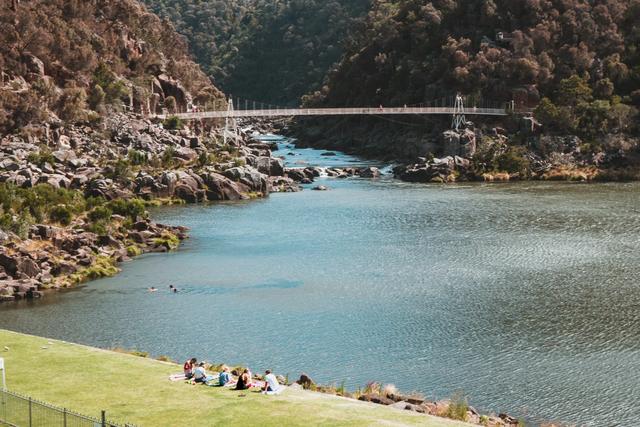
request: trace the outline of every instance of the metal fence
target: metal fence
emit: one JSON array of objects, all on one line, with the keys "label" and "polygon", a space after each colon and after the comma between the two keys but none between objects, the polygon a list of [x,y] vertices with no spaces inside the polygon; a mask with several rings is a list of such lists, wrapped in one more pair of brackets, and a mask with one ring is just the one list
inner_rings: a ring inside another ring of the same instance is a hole
[{"label": "metal fence", "polygon": [[83,415],[36,400],[30,397],[24,396],[17,393],[6,390],[0,390],[0,425],[20,427],[134,427],[132,424],[119,424],[106,420],[106,412],[102,411],[100,418],[95,418]]}]

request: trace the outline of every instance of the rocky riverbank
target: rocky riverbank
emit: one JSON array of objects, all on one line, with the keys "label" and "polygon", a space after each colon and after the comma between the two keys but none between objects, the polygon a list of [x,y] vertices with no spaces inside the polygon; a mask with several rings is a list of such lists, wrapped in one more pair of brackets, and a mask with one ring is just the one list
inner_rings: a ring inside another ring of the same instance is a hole
[{"label": "rocky riverbank", "polygon": [[544,134],[534,125],[521,118],[519,122],[514,118],[505,129],[494,123],[465,129],[460,131],[449,130],[437,132],[446,125],[438,122],[410,127],[392,126],[387,123],[372,123],[368,126],[347,121],[330,126],[307,119],[293,122],[289,129],[288,134],[298,139],[298,146],[340,150],[371,158],[378,158],[398,164],[394,171],[395,177],[410,182],[506,181],[521,180],[610,181],[640,180],[640,139],[626,134],[612,134],[593,140],[586,140],[574,135]]},{"label": "rocky riverbank", "polygon": [[132,115],[114,113],[99,126],[42,127],[28,137],[9,135],[0,140],[0,202],[2,206],[0,226],[0,301],[10,301],[41,296],[44,290],[68,287],[87,280],[117,273],[116,265],[142,253],[172,250],[188,235],[186,229],[158,224],[149,219],[144,208],[145,204],[186,203],[266,197],[272,191],[296,191],[300,189],[294,179],[287,177],[282,159],[271,156],[273,145],[259,142],[245,133],[223,145],[219,133],[192,130],[188,128],[169,130],[163,124]]},{"label": "rocky riverbank", "polygon": [[[381,173],[375,168],[326,168],[310,167],[286,168],[283,158],[273,155],[278,149],[277,144],[254,139],[254,132],[265,132],[273,130],[265,123],[245,123],[239,136],[224,140],[218,129],[206,129],[197,122],[190,128],[183,123],[174,123],[176,129],[167,129],[169,124],[119,112],[110,116],[99,125],[74,125],[52,129],[46,125],[27,136],[10,135],[0,140],[0,201],[3,207],[0,229],[0,302],[43,296],[44,290],[64,288],[92,279],[117,273],[117,264],[143,253],[173,250],[187,237],[187,229],[157,224],[147,217],[145,206],[167,203],[198,203],[210,201],[230,201],[266,197],[273,192],[293,192],[302,190],[301,184],[310,184],[320,175],[341,178],[356,176],[374,178]],[[327,187],[319,186],[313,189],[323,190]]]}]

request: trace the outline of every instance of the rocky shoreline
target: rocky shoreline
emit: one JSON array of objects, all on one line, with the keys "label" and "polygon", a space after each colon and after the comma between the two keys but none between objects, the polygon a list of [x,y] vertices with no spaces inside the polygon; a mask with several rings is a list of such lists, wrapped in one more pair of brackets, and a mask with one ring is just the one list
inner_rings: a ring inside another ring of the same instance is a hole
[{"label": "rocky shoreline", "polygon": [[348,121],[338,122],[332,127],[310,119],[300,119],[291,123],[285,130],[286,134],[297,139],[299,147],[311,147],[340,150],[368,158],[378,158],[395,163],[394,177],[408,182],[440,183],[476,181],[485,182],[499,182],[523,180],[590,181],[627,181],[640,180],[640,139],[626,134],[611,134],[603,136],[596,141],[588,141],[574,135],[545,134],[537,127],[532,128],[523,118],[517,122],[514,117],[507,129],[489,123],[458,130],[436,131],[443,128],[443,123],[432,123],[430,128],[405,128],[374,122],[369,127],[362,124],[352,124]]},{"label": "rocky shoreline", "polygon": [[[0,140],[0,185],[9,199],[17,191],[26,192],[22,197],[38,199],[40,192],[59,192],[89,201],[98,200],[101,205],[73,215],[66,225],[48,218],[25,220],[23,213],[5,214],[0,230],[0,302],[42,297],[44,291],[70,287],[88,280],[117,274],[117,264],[144,253],[172,251],[189,235],[186,229],[156,223],[149,219],[144,206],[172,203],[198,203],[210,201],[231,201],[265,197],[274,192],[294,192],[302,190],[301,184],[310,184],[319,176],[342,178],[353,176],[376,177],[381,173],[375,168],[325,168],[311,167],[285,168],[283,158],[274,156],[278,144],[259,141],[253,137],[253,132],[265,133],[274,130],[266,123],[247,124],[241,134],[224,145],[219,130],[196,127],[170,130],[160,122],[129,114],[118,113],[110,116],[100,127],[77,125],[52,129],[45,125],[27,137],[11,135]],[[119,207],[118,200],[131,201],[135,206]],[[95,222],[102,209],[107,209],[108,217]],[[325,186],[316,186],[313,190],[327,190]]]}]

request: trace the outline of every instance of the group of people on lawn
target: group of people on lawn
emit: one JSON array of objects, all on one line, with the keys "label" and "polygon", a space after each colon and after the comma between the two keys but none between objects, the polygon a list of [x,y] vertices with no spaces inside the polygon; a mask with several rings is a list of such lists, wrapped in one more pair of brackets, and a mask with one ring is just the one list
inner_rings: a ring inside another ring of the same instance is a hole
[{"label": "group of people on lawn", "polygon": [[183,368],[185,378],[197,384],[206,384],[211,386],[232,387],[236,390],[247,390],[253,387],[260,387],[263,393],[270,394],[275,394],[281,392],[281,386],[276,376],[269,370],[265,370],[264,380],[264,384],[258,384],[253,381],[253,376],[250,370],[246,367],[235,379],[230,372],[229,367],[223,366],[217,377],[208,375],[206,371],[204,362],[198,363],[197,358],[191,358],[185,362]]}]

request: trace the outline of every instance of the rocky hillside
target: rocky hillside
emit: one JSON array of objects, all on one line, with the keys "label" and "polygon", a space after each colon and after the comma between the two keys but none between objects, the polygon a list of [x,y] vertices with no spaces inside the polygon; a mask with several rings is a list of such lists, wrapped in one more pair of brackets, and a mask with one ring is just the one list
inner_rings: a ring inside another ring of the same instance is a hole
[{"label": "rocky hillside", "polygon": [[[21,0],[0,11],[2,25],[0,49],[2,70],[0,130],[0,301],[39,296],[44,289],[65,287],[101,276],[115,274],[117,263],[142,253],[175,249],[187,233],[183,228],[160,225],[150,220],[145,206],[166,203],[193,203],[211,200],[236,200],[267,196],[273,191],[298,191],[298,184],[286,174],[282,159],[271,157],[272,145],[253,140],[246,134],[228,137],[227,143],[217,129],[204,122],[186,124],[173,117],[162,122],[145,117],[149,111],[188,109],[189,103],[220,99],[222,95],[186,54],[185,44],[168,23],[162,21],[138,3],[128,0],[78,2]],[[293,174],[298,179],[313,180],[313,175]]]},{"label": "rocky hillside", "polygon": [[203,103],[223,97],[196,64],[189,58],[187,44],[168,22],[161,20],[136,1],[130,0],[50,0],[15,0],[0,10],[0,133],[19,131],[23,133],[38,133],[40,125],[46,123],[54,127],[61,122],[96,122],[105,111],[119,111],[154,112],[166,107],[170,110],[185,110],[193,100]]}]

